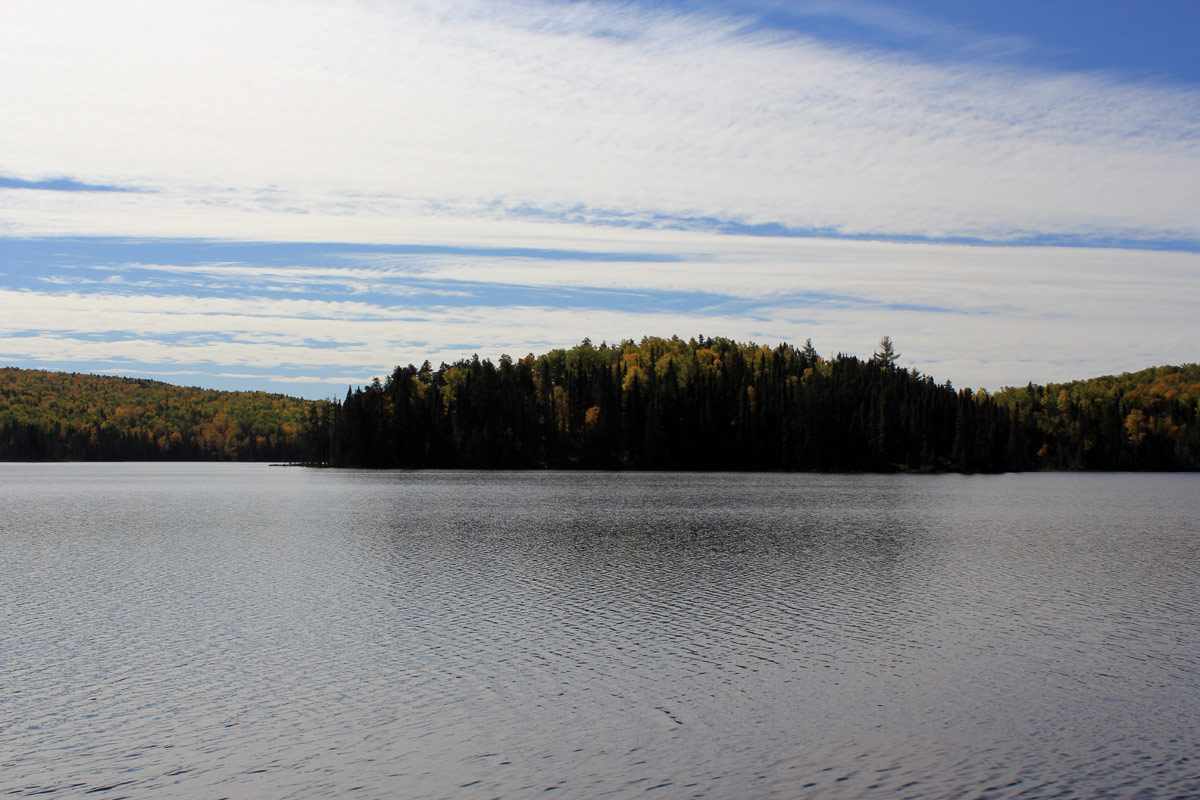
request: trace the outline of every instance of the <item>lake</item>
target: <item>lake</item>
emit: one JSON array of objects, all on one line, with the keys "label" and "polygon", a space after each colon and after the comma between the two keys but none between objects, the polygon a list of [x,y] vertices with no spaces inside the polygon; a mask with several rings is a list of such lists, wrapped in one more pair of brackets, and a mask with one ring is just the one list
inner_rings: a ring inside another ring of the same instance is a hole
[{"label": "lake", "polygon": [[847,475],[801,474],[375,472],[276,468],[254,464],[0,464],[0,789],[6,796],[175,797],[642,797],[1132,797],[1200,796],[1200,474]]}]

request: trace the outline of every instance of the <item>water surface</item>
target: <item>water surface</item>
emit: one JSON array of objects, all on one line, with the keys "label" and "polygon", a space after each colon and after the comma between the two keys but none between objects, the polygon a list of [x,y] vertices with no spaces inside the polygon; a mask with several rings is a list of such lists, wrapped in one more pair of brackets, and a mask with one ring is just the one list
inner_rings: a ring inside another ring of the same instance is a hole
[{"label": "water surface", "polygon": [[377,472],[269,468],[264,465],[0,465],[0,790],[11,796],[178,797],[524,797],[549,790],[570,797],[1181,797],[1200,793],[1200,476],[1039,474],[994,476]]}]

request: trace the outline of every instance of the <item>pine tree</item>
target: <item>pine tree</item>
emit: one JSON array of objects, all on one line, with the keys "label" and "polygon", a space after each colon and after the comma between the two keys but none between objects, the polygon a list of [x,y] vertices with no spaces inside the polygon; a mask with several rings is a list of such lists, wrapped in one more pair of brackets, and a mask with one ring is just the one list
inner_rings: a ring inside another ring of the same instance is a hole
[{"label": "pine tree", "polygon": [[894,351],[894,344],[888,335],[884,335],[879,342],[879,349],[874,354],[874,361],[883,366],[889,367],[893,366],[900,356],[900,353]]}]

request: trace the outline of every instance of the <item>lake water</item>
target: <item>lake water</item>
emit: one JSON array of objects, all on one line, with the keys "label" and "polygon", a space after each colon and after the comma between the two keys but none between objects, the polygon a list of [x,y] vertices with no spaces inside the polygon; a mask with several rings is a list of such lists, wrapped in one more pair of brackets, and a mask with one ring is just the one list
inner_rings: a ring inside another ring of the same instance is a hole
[{"label": "lake water", "polygon": [[1042,474],[992,476],[379,472],[291,469],[235,464],[0,464],[0,792],[7,796],[172,797],[629,797],[1186,797],[1200,794],[1200,475]]}]

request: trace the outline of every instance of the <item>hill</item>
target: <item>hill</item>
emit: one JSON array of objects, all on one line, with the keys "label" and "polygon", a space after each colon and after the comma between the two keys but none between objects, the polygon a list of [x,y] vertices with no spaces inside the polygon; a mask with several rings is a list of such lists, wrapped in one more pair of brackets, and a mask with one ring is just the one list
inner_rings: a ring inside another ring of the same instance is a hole
[{"label": "hill", "polygon": [[305,457],[304,426],[314,402],[261,392],[230,392],[182,387],[150,380],[0,367],[0,460],[297,460]]},{"label": "hill", "polygon": [[1177,366],[1158,366],[1136,372],[1059,384],[1006,388],[993,396],[1009,414],[1014,440],[1020,444],[1013,456],[1013,468],[1132,470],[1200,469],[1200,363]]}]

